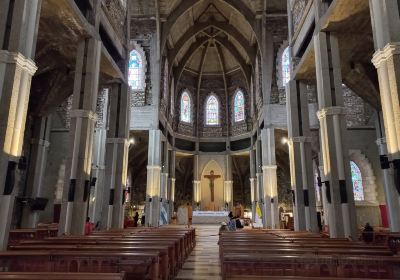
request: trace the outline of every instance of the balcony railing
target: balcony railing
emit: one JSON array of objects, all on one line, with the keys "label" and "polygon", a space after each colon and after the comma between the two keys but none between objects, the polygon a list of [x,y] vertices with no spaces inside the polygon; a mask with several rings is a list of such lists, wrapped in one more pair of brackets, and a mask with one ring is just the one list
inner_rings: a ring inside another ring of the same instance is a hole
[{"label": "balcony railing", "polygon": [[304,19],[307,15],[307,13],[309,9],[312,4],[312,0],[293,0],[291,4],[291,9],[293,25],[293,32],[296,33],[301,26],[304,21]]}]

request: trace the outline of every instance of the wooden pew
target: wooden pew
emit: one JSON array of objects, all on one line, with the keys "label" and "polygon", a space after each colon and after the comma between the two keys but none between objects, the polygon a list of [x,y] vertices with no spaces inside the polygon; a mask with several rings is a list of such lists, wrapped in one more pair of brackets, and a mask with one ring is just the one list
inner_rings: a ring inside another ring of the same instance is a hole
[{"label": "wooden pew", "polygon": [[[160,253],[159,257],[160,259],[160,278],[163,280],[167,280],[174,272],[171,270],[173,269],[170,265],[168,253],[168,246],[157,245],[137,246],[126,246],[104,245],[63,245],[56,244],[52,245],[20,245],[10,246],[10,250],[37,250],[52,251],[56,250],[69,251],[87,251],[120,252],[134,252],[138,253],[145,252]],[[171,258],[174,256],[170,256]]]},{"label": "wooden pew", "polygon": [[0,252],[0,272],[79,272],[84,273],[88,272],[95,273],[118,273],[125,272],[127,279],[140,279],[159,280],[159,253],[146,253],[98,251],[7,251],[5,252]]},{"label": "wooden pew", "polygon": [[0,280],[41,280],[45,279],[48,280],[125,280],[126,278],[124,273],[66,273],[34,272],[0,272]]},{"label": "wooden pew", "polygon": [[355,277],[379,279],[387,278],[392,280],[400,266],[400,259],[396,257],[376,256],[349,256],[309,255],[270,255],[253,253],[243,254],[228,253],[224,255],[222,266],[222,271],[223,279],[230,279],[231,276],[246,275],[292,276],[315,277]]},{"label": "wooden pew", "polygon": [[400,273],[400,258],[394,255],[387,246],[367,245],[361,242],[352,242],[347,239],[327,239],[315,234],[303,233],[258,230],[254,231],[225,232],[221,233],[219,242],[223,279],[235,279],[239,276],[245,279],[252,275],[266,276],[264,275],[311,277],[355,277],[381,279],[385,277],[390,278]]}]

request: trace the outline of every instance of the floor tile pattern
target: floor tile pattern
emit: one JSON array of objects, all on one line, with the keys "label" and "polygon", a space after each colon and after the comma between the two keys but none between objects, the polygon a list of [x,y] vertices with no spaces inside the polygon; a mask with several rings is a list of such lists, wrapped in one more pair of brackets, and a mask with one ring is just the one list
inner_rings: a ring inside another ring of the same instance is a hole
[{"label": "floor tile pattern", "polygon": [[219,225],[193,225],[196,229],[196,246],[184,264],[182,269],[179,272],[176,278],[178,280],[187,280],[191,279],[202,280],[217,280],[221,279],[221,274],[218,244],[218,235]]}]

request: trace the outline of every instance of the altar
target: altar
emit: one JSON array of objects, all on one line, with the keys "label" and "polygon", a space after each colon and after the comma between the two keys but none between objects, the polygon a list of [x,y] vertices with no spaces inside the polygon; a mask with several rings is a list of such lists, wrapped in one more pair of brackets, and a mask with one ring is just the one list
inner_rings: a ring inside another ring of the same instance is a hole
[{"label": "altar", "polygon": [[229,212],[225,211],[193,211],[192,224],[219,224],[223,222],[228,222],[229,220],[228,216]]}]

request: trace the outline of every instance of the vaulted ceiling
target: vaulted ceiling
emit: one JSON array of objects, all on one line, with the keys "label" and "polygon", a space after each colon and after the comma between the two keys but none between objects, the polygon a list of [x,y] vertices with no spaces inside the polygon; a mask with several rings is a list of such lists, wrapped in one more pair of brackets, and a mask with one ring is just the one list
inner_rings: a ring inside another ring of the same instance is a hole
[{"label": "vaulted ceiling", "polygon": [[163,23],[161,43],[163,54],[167,55],[171,70],[174,66],[177,81],[184,70],[200,75],[215,74],[223,75],[241,69],[246,79],[250,81],[251,67],[254,63],[257,52],[257,37],[254,31],[256,17],[261,16],[265,1],[270,11],[277,12],[286,12],[286,1],[256,0],[178,0],[168,1],[159,1],[159,13]]}]

